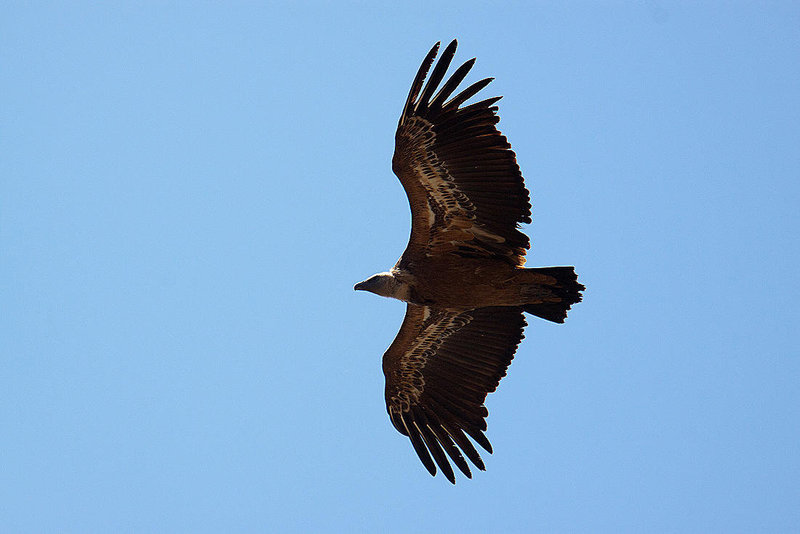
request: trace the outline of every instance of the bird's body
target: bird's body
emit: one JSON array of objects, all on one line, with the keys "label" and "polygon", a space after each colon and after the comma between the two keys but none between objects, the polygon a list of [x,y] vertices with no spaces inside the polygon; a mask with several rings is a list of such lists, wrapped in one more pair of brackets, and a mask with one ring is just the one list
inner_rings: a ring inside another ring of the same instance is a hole
[{"label": "bird's body", "polygon": [[438,50],[438,43],[431,49],[415,78],[399,122],[392,168],[406,190],[412,214],[412,232],[406,250],[393,268],[357,284],[355,288],[408,302],[406,315],[398,335],[383,357],[387,410],[395,429],[408,436],[425,467],[434,475],[437,464],[451,482],[456,481],[448,456],[468,478],[472,473],[461,452],[479,469],[485,468],[479,455],[467,436],[491,453],[491,446],[485,436],[487,411],[482,403],[489,392],[494,391],[506,371],[523,336],[524,311],[554,322],[563,322],[571,305],[581,300],[582,287],[571,267],[523,268],[529,240],[517,225],[531,221],[529,195],[511,147],[495,126],[498,96],[466,106],[462,105],[492,80],[483,79],[450,98],[474,63],[474,58],[460,67],[439,87],[457,48],[454,40],[444,51],[423,89],[423,84]]},{"label": "bird's body", "polygon": [[[378,292],[369,287],[370,278],[357,288],[414,304],[435,306],[454,309],[470,309],[491,306],[530,306],[552,302],[561,302],[558,289],[559,279],[551,270],[560,268],[529,269],[512,266],[503,261],[471,258],[462,258],[455,262],[438,257],[413,260],[402,259],[387,273],[381,273],[380,281],[389,289]],[[444,278],[448,284],[440,283]]]}]

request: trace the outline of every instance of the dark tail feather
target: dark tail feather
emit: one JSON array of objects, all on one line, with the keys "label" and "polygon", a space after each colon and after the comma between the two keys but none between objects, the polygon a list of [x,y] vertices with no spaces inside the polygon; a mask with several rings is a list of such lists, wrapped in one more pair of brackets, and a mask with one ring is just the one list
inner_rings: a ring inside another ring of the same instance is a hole
[{"label": "dark tail feather", "polygon": [[569,267],[552,267],[525,269],[526,272],[530,272],[534,275],[546,275],[546,277],[537,276],[533,292],[540,296],[544,293],[549,293],[547,301],[555,297],[561,300],[557,302],[541,302],[522,306],[524,311],[544,319],[558,323],[563,323],[572,304],[582,301],[581,291],[586,288],[577,281],[577,276],[573,267]]}]

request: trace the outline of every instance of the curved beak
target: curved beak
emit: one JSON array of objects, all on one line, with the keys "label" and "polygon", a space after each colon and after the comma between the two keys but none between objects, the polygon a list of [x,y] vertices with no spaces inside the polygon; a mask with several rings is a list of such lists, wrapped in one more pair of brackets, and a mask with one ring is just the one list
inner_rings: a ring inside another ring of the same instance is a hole
[{"label": "curved beak", "polygon": [[364,283],[363,281],[356,284],[355,283],[354,290],[358,291],[359,290],[365,290],[365,281]]}]

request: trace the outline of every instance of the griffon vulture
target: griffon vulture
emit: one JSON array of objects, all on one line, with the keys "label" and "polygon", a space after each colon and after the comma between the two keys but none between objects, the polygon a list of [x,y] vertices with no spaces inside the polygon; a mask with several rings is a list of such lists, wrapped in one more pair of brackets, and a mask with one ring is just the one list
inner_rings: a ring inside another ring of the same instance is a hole
[{"label": "griffon vulture", "polygon": [[464,105],[493,80],[483,79],[452,96],[476,60],[467,61],[442,84],[458,43],[453,39],[422,86],[440,47],[438,42],[426,56],[414,80],[399,121],[392,167],[407,193],[412,215],[412,232],[406,249],[394,267],[357,284],[354,288],[405,301],[408,307],[399,334],[383,356],[386,408],[394,428],[408,437],[421,461],[433,476],[438,467],[453,484],[456,478],[447,457],[470,479],[470,468],[462,453],[481,471],[486,467],[469,438],[490,453],[493,449],[485,436],[487,411],[483,404],[488,393],[495,391],[523,337],[524,312],[562,324],[571,305],[580,301],[584,286],[578,283],[573,267],[523,268],[530,239],[518,229],[519,224],[531,222],[530,199],[514,154],[506,138],[496,129],[499,96]]}]

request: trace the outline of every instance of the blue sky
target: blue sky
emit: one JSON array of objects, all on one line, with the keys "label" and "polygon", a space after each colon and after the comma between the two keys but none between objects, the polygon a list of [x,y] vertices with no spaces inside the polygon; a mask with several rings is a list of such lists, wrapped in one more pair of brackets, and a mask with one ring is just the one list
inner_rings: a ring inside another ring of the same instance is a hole
[{"label": "blue sky", "polygon": [[[586,3],[334,3],[8,4],[0,21],[0,446],[0,520],[3,532],[553,532],[798,531],[800,526],[800,350],[797,340],[800,176],[800,8],[795,2],[678,3],[653,1]],[[393,264],[407,243],[410,216],[403,190],[390,169],[395,124],[418,64],[434,42],[459,38],[457,61],[479,58],[468,81],[495,76],[485,95],[502,95],[500,127],[515,149],[534,202],[529,265],[574,265],[588,291],[563,326],[533,319],[500,390],[487,398],[493,455],[486,455],[487,470],[452,486],[442,477],[431,478],[385,414],[380,359],[403,321],[403,304],[351,290],[354,283]]]}]

